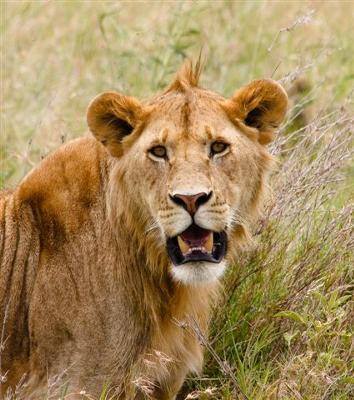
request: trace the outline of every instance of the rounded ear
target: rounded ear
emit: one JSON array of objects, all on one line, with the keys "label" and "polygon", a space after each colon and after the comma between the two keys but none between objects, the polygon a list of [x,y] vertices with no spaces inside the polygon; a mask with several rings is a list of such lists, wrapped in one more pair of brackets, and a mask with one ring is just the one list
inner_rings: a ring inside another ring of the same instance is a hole
[{"label": "rounded ear", "polygon": [[256,80],[238,90],[231,99],[226,100],[223,106],[232,121],[236,122],[242,126],[252,128],[248,131],[251,137],[256,137],[260,144],[267,144],[272,140],[274,131],[284,119],[287,110],[288,102],[288,97],[282,86],[275,81],[270,79],[265,79],[261,80]]},{"label": "rounded ear", "polygon": [[116,92],[104,92],[94,98],[88,106],[87,115],[87,122],[91,131],[97,140],[104,144],[112,155],[118,157],[122,155],[122,143],[123,138],[132,133],[143,117],[143,111],[142,106],[138,100],[132,97],[126,96]]}]

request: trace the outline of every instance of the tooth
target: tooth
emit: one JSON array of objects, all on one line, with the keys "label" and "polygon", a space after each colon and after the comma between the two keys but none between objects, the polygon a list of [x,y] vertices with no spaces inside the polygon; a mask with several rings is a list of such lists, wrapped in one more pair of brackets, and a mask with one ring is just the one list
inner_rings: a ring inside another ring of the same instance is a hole
[{"label": "tooth", "polygon": [[183,240],[180,236],[177,237],[178,243],[178,244],[182,253],[183,254],[187,254],[190,249],[189,247]]},{"label": "tooth", "polygon": [[212,252],[213,246],[213,233],[210,233],[206,242],[204,245],[205,248],[208,253]]}]

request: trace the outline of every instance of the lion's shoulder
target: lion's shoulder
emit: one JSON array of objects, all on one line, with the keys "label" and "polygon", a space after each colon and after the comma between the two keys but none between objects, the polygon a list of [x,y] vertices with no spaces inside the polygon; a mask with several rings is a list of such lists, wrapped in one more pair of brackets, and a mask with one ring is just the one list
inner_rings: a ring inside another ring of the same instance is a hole
[{"label": "lion's shoulder", "polygon": [[85,214],[103,193],[108,176],[109,162],[109,157],[104,147],[93,138],[86,137],[71,141],[62,146],[44,159],[22,181],[16,191],[16,198],[19,204],[28,204],[40,214],[42,223],[49,219],[66,228],[75,227],[82,222]]}]

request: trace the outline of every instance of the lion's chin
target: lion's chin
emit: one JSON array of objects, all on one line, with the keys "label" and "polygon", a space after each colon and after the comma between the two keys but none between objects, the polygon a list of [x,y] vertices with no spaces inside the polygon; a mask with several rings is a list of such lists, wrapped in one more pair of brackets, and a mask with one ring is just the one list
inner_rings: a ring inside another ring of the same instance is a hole
[{"label": "lion's chin", "polygon": [[202,261],[194,262],[190,262],[182,265],[176,266],[172,264],[172,273],[174,280],[182,283],[186,285],[195,286],[200,286],[209,284],[218,280],[223,274],[226,268],[226,263],[223,259],[220,263],[214,263]]}]

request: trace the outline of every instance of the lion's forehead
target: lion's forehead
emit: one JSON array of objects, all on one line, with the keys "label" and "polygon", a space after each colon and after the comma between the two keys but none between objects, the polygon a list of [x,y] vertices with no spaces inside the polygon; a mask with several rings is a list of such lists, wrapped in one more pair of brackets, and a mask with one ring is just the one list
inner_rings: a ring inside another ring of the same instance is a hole
[{"label": "lion's forehead", "polygon": [[186,93],[172,93],[157,100],[153,105],[149,125],[160,130],[166,128],[177,133],[193,133],[206,134],[205,126],[213,127],[218,125],[227,123],[227,117],[220,104],[220,99],[212,97],[210,93],[205,94],[203,91],[198,91],[194,90]]},{"label": "lion's forehead", "polygon": [[231,142],[237,140],[240,135],[235,126],[223,116],[214,116],[210,113],[194,115],[186,122],[177,118],[163,115],[147,124],[140,138],[141,145],[152,142],[168,145],[182,146],[186,144],[198,143],[205,144],[213,140],[222,138],[227,139]]}]

